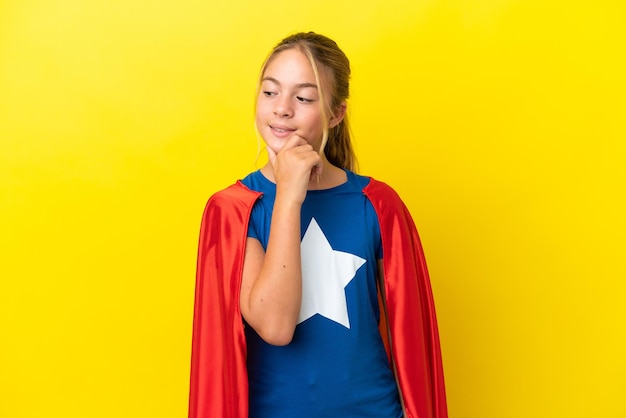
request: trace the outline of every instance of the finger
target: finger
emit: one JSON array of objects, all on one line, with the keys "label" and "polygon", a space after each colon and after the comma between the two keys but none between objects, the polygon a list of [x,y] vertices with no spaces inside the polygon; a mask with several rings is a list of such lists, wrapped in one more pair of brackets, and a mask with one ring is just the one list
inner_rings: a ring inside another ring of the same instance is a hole
[{"label": "finger", "polygon": [[312,181],[314,180],[319,182],[320,177],[321,177],[323,165],[320,161],[311,169],[310,178],[311,182]]},{"label": "finger", "polygon": [[322,174],[323,167],[323,163],[320,161],[314,168],[315,171],[317,176],[321,176]]},{"label": "finger", "polygon": [[308,144],[308,141],[303,137],[298,134],[294,133],[293,135],[289,137],[283,148],[284,150],[297,147],[298,146],[304,145]]}]

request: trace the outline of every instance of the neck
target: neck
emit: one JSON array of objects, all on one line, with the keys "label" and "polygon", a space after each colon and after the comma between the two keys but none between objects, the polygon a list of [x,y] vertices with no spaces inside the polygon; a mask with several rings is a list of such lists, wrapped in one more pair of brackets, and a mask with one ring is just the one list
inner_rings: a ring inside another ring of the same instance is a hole
[{"label": "neck", "polygon": [[344,170],[329,163],[328,161],[324,160],[324,164],[321,175],[317,176],[313,176],[309,182],[308,190],[322,190],[332,188],[341,185],[347,181],[347,177]]},{"label": "neck", "polygon": [[[323,190],[338,186],[346,182],[347,178],[345,171],[338,167],[333,165],[324,158],[322,160],[323,165],[321,174],[319,176],[315,175],[312,175],[308,185],[307,190]],[[276,182],[272,165],[269,162],[260,169],[261,173],[268,179],[274,183]]]}]

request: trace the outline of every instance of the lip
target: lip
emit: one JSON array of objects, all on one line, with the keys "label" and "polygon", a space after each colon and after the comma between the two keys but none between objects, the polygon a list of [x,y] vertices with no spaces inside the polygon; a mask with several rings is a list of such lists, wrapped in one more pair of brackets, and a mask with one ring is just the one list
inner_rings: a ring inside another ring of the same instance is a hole
[{"label": "lip", "polygon": [[288,126],[275,124],[270,124],[269,127],[274,135],[281,138],[285,138],[290,136],[297,130],[294,128],[292,128]]}]

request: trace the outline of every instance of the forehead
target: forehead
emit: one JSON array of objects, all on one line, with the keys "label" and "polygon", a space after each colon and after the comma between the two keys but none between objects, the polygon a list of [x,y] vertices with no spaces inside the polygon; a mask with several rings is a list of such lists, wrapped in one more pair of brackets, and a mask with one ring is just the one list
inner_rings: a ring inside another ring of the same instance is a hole
[{"label": "forehead", "polygon": [[297,48],[292,48],[280,52],[276,54],[271,58],[266,67],[263,75],[263,79],[273,79],[281,83],[289,84],[316,83],[315,74],[311,64],[307,56]]}]

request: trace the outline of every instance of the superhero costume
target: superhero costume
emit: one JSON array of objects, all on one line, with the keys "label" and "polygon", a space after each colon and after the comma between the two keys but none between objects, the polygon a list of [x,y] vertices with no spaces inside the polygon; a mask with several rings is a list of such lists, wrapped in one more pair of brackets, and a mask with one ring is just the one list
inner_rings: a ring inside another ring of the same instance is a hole
[{"label": "superhero costume", "polygon": [[[242,418],[248,416],[248,384],[246,364],[246,342],[239,304],[239,298],[249,216],[255,201],[262,195],[239,182],[209,198],[202,220],[198,257],[192,353],[189,418]],[[372,179],[362,191],[373,205],[379,219],[383,248],[384,281],[381,287],[383,310],[386,314],[386,320],[381,320],[381,334],[392,343],[388,345],[406,417],[418,418],[447,418],[447,411],[440,348],[433,299],[424,257],[419,238],[410,214],[394,190],[385,184]]]}]

